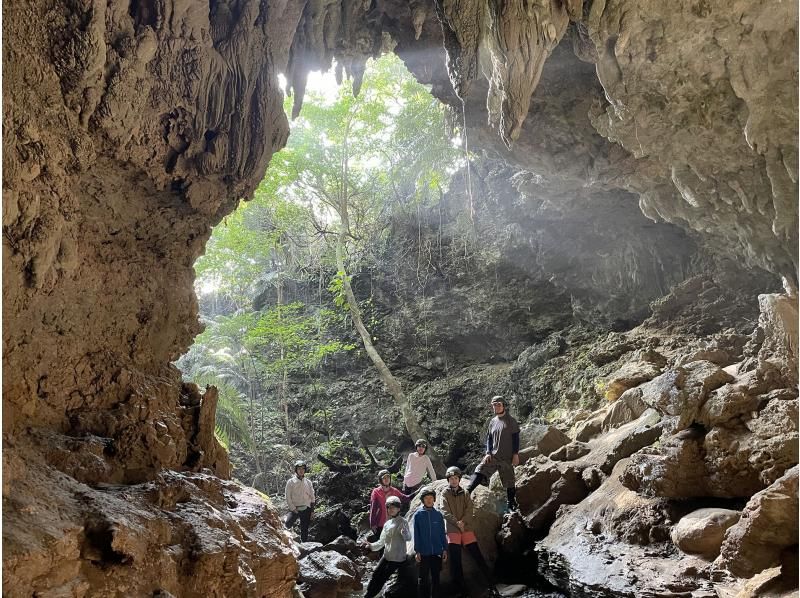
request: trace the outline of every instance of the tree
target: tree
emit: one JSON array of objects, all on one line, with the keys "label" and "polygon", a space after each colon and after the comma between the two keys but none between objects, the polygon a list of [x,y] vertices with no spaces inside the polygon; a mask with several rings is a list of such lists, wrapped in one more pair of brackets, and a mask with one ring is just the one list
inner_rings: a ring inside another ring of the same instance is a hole
[{"label": "tree", "polygon": [[[367,70],[359,97],[343,87],[335,103],[325,104],[308,97],[285,150],[275,157],[270,168],[278,177],[287,172],[295,175],[274,188],[306,201],[315,227],[334,250],[338,289],[366,352],[400,411],[406,428],[413,439],[426,436],[399,383],[377,349],[363,319],[348,273],[363,261],[366,248],[383,234],[388,219],[382,217],[387,211],[400,209],[428,199],[433,191],[439,191],[448,169],[452,169],[459,156],[446,134],[443,109],[405,70],[397,58],[384,57]],[[432,451],[431,457],[440,475],[445,470],[441,459]]]}]

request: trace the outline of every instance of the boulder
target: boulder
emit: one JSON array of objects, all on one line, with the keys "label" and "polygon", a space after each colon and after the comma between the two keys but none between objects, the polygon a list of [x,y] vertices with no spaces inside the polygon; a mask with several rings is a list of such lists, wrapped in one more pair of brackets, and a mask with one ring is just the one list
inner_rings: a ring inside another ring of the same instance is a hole
[{"label": "boulder", "polygon": [[614,466],[619,460],[627,457],[658,440],[662,433],[661,417],[654,409],[647,409],[638,419],[604,433],[590,441],[588,445],[591,451],[578,459],[577,464],[585,467],[592,466],[598,468],[606,475],[610,473]]},{"label": "boulder", "polygon": [[572,461],[581,457],[582,457],[592,451],[588,443],[578,441],[574,441],[549,454],[549,459],[556,461]]},{"label": "boulder", "polygon": [[522,426],[520,430],[520,444],[523,450],[526,454],[526,458],[530,458],[538,455],[547,455],[570,442],[570,438],[562,431],[552,425],[530,422]]},{"label": "boulder", "polygon": [[603,428],[603,423],[610,409],[608,406],[591,413],[593,414],[575,428],[575,440],[585,442],[590,440],[602,432]]},{"label": "boulder", "polygon": [[578,504],[589,492],[581,476],[584,466],[578,466],[570,462],[555,462],[540,457],[517,469],[517,492],[516,496],[520,512],[529,530],[542,531],[547,529],[555,518],[559,506],[566,504]]},{"label": "boulder", "polygon": [[798,534],[798,466],[794,466],[767,488],[752,496],[743,510],[739,521],[727,530],[719,556],[715,562],[715,566],[729,571],[738,577],[750,577],[777,563],[784,549],[797,544]]},{"label": "boulder", "polygon": [[616,401],[624,392],[656,377],[661,373],[662,368],[651,362],[647,361],[636,361],[625,364],[606,378],[606,383],[604,395],[607,400],[611,402]]},{"label": "boulder", "polygon": [[701,427],[692,427],[671,437],[657,450],[646,450],[634,455],[623,476],[625,486],[650,496],[661,496],[675,499],[710,496],[730,498],[746,498],[765,488],[798,462],[798,409],[796,400],[771,399],[753,419],[727,426],[716,426],[706,433]]},{"label": "boulder", "polygon": [[683,596],[714,596],[712,583],[695,574],[708,564],[698,557],[677,552],[666,541],[675,518],[669,500],[643,497],[625,488],[618,479],[627,465],[627,460],[621,460],[602,485],[580,503],[562,511],[545,538],[536,544],[537,567],[540,573],[551,583],[569,595],[590,597]]},{"label": "boulder", "polygon": [[502,551],[509,555],[519,554],[525,547],[529,534],[522,516],[518,511],[513,511],[508,517],[504,518],[502,525],[497,534],[497,541]]},{"label": "boulder", "polygon": [[326,544],[343,535],[347,536],[353,539],[357,537],[357,531],[351,526],[350,519],[340,506],[336,506],[315,510],[310,523],[309,536],[315,541]]},{"label": "boulder", "polygon": [[642,399],[642,390],[639,388],[631,388],[623,393],[611,406],[602,422],[602,431],[606,431],[628,423],[637,419],[646,411],[648,407]]},{"label": "boulder", "polygon": [[306,598],[338,598],[347,593],[362,589],[360,574],[354,562],[337,552],[324,550],[310,553],[299,561],[300,571],[299,581],[300,589]]},{"label": "boulder", "polygon": [[703,508],[692,512],[682,517],[672,530],[670,536],[674,544],[684,552],[704,555],[708,557],[716,557],[719,553],[724,537],[725,531],[739,520],[740,511],[718,508]]},{"label": "boulder", "polygon": [[664,414],[678,417],[677,430],[684,429],[698,420],[699,411],[710,392],[733,380],[732,376],[710,361],[696,361],[666,372],[641,386],[643,402]]}]

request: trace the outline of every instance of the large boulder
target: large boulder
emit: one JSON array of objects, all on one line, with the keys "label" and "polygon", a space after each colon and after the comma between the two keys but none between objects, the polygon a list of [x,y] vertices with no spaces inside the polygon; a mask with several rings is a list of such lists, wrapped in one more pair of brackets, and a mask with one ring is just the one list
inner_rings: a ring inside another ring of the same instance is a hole
[{"label": "large boulder", "polygon": [[719,553],[726,530],[739,520],[740,512],[734,510],[718,508],[703,508],[692,512],[682,517],[672,530],[670,535],[674,544],[684,552],[703,555],[709,557],[716,557]]},{"label": "large boulder", "polygon": [[611,472],[614,466],[619,460],[628,457],[659,439],[663,433],[662,418],[654,409],[647,409],[638,418],[617,428],[612,429],[589,441],[588,446],[590,451],[578,459],[577,463],[583,466],[594,466],[607,475]]},{"label": "large boulder", "polygon": [[568,444],[563,446],[557,450],[550,453],[549,458],[554,461],[573,461],[588,454],[592,450],[587,442],[573,441]]},{"label": "large boulder", "polygon": [[759,361],[769,361],[777,366],[785,378],[787,386],[796,386],[798,382],[798,299],[796,291],[792,295],[776,294],[767,294],[759,295],[759,305],[760,309],[759,326],[764,332],[764,339],[759,352]]},{"label": "large boulder", "polygon": [[664,414],[678,417],[677,430],[686,428],[697,420],[700,409],[710,392],[729,382],[733,381],[733,377],[711,361],[695,361],[670,370],[641,386],[643,402]]},{"label": "large boulder", "polygon": [[301,590],[306,598],[339,598],[351,592],[362,588],[359,572],[354,562],[338,552],[329,550],[322,550],[310,553],[299,561],[300,569],[299,585]]},{"label": "large boulder", "polygon": [[756,494],[750,499],[744,509],[738,522],[727,530],[719,556],[715,562],[715,566],[725,569],[740,577],[750,577],[771,566],[777,564],[783,550],[798,543],[798,466],[794,466],[767,488]]},{"label": "large boulder", "polygon": [[642,399],[642,390],[639,388],[631,388],[623,393],[612,405],[603,419],[601,428],[604,432],[635,420],[641,416],[648,408]]},{"label": "large boulder", "polygon": [[533,531],[545,531],[553,521],[560,506],[566,504],[575,504],[581,501],[589,492],[582,478],[582,470],[586,467],[570,462],[556,462],[540,457],[517,469],[517,492],[516,496],[520,512],[528,528]]},{"label": "large boulder", "polygon": [[628,463],[623,459],[600,487],[577,505],[562,508],[546,537],[536,544],[537,565],[540,573],[550,582],[569,595],[596,598],[652,596],[714,596],[712,584],[695,573],[708,565],[700,558],[675,551],[667,541],[675,518],[670,501],[642,496],[625,488],[618,479]]},{"label": "large boulder", "polygon": [[520,438],[521,452],[525,452],[527,458],[534,457],[540,455],[547,455],[570,442],[570,438],[563,432],[555,426],[536,422],[529,422],[522,426],[520,430]]},{"label": "large boulder", "polygon": [[604,394],[606,399],[611,402],[616,401],[624,392],[656,377],[661,373],[662,368],[648,361],[636,361],[627,363],[607,377]]}]

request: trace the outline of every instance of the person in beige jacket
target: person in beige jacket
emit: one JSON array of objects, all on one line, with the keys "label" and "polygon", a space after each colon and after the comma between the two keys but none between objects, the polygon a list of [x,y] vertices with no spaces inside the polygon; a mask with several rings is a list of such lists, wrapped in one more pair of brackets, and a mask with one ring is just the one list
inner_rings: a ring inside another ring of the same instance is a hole
[{"label": "person in beige jacket", "polygon": [[471,555],[489,588],[490,596],[499,596],[495,588],[492,574],[480,550],[473,527],[474,515],[474,507],[471,495],[460,486],[462,471],[457,467],[453,466],[447,469],[446,476],[448,484],[442,495],[441,510],[445,519],[448,542],[448,551],[450,555],[451,576],[461,595],[466,595],[466,589],[464,583],[462,559],[462,547]]},{"label": "person in beige jacket", "polygon": [[285,498],[289,512],[285,521],[286,528],[291,529],[296,521],[300,520],[301,542],[307,542],[310,522],[315,504],[315,494],[312,483],[305,476],[307,465],[305,461],[299,459],[294,466],[295,474],[287,482],[285,490]]}]

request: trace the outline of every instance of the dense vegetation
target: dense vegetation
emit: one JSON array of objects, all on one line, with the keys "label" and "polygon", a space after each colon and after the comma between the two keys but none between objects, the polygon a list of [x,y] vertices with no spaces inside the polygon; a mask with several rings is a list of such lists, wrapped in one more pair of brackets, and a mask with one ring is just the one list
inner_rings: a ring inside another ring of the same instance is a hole
[{"label": "dense vegetation", "polygon": [[[350,287],[350,274],[372,267],[388,238],[392,219],[438,203],[464,155],[453,142],[443,107],[410,75],[395,56],[386,56],[369,64],[359,96],[353,96],[349,85],[342,85],[334,99],[308,92],[300,116],[295,120],[287,147],[273,157],[266,175],[251,201],[245,202],[216,228],[204,254],[196,263],[197,284],[205,330],[178,364],[186,378],[198,383],[216,385],[220,391],[217,434],[224,444],[232,443],[251,468],[263,477],[261,487],[271,490],[285,477],[287,463],[295,457],[293,434],[307,440],[305,424],[313,423],[331,449],[330,415],[324,407],[304,416],[299,428],[291,404],[289,386],[300,381],[310,393],[324,393],[323,367],[339,360],[362,358],[362,351],[380,353],[369,328],[376,323],[369,299],[357,301]],[[353,322],[361,334],[354,335]]]}]

